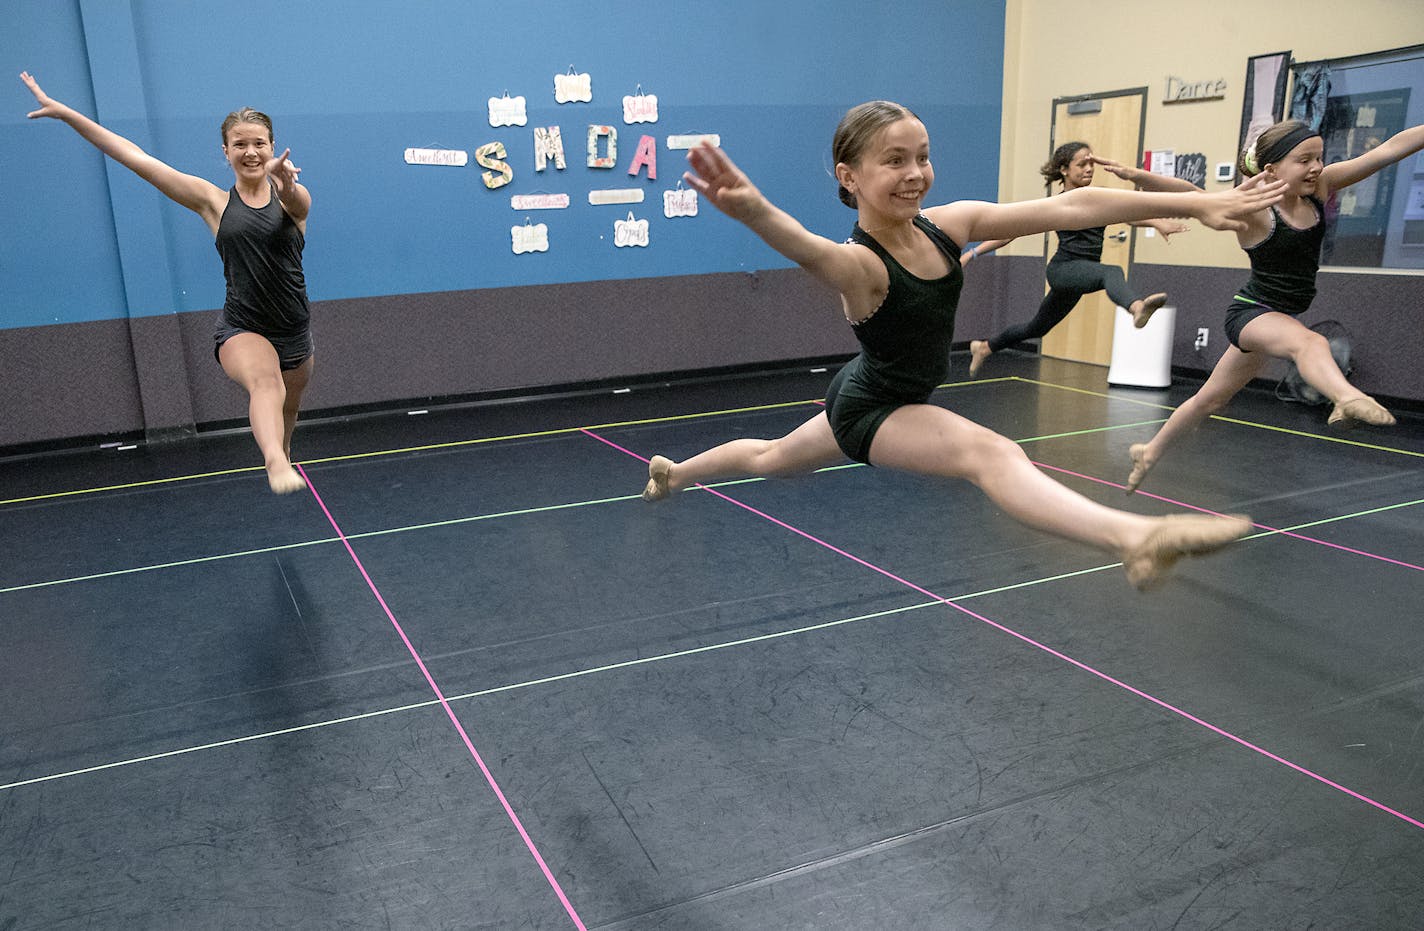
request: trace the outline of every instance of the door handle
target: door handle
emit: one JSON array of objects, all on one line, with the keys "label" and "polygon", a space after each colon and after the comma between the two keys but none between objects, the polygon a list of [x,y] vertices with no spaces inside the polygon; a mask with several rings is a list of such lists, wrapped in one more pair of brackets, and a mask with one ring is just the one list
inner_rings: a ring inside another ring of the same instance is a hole
[{"label": "door handle", "polygon": [[1108,238],[1120,243],[1126,241],[1128,237],[1128,233],[1124,230],[1110,235]]}]

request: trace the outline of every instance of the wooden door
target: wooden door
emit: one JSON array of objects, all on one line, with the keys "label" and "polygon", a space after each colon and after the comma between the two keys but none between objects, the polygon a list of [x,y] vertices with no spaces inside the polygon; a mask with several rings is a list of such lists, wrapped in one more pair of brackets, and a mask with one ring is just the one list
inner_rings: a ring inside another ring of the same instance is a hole
[{"label": "wooden door", "polygon": [[[1070,141],[1085,141],[1095,154],[1129,165],[1139,164],[1141,160],[1147,88],[1054,100],[1051,148]],[[1067,318],[1043,338],[1041,348],[1043,355],[1107,366],[1110,361],[1115,313],[1120,313],[1104,291],[1083,296]],[[1107,226],[1105,232],[1102,262],[1123,268],[1125,275],[1130,267],[1134,240],[1131,227],[1126,223]],[[1133,186],[1099,167],[1093,179],[1093,186],[1129,189]],[[1048,234],[1048,255],[1050,259],[1057,247],[1057,236]]]}]

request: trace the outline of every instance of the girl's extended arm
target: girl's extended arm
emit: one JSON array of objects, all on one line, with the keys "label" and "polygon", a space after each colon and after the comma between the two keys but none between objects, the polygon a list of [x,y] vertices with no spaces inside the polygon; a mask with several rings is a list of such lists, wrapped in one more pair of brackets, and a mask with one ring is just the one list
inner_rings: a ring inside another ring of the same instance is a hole
[{"label": "girl's extended arm", "polygon": [[20,76],[40,106],[26,115],[31,119],[54,118],[66,123],[103,153],[133,171],[175,202],[199,214],[215,233],[227,195],[207,180],[182,173],[147,153],[137,145],[64,104],[47,96],[31,75],[23,71]]},{"label": "girl's extended arm", "polygon": [[289,147],[279,156],[268,161],[264,167],[267,174],[273,181],[277,195],[284,209],[293,220],[303,227],[310,210],[311,198],[309,191],[298,182],[301,169],[291,164],[288,159],[290,152]]},{"label": "girl's extended arm", "polygon": [[979,257],[1003,247],[1013,241],[1012,239],[999,239],[982,242],[970,249],[964,250],[961,254],[960,259],[961,265],[966,265],[975,258]]},{"label": "girl's extended arm", "polygon": [[848,299],[874,289],[874,268],[884,269],[867,249],[849,247],[812,233],[793,217],[770,203],[721,149],[701,143],[690,150],[687,157],[692,169],[682,175],[685,181],[722,212],[746,225],[774,249],[835,289]]},{"label": "girl's extended arm", "polygon": [[1189,231],[1190,226],[1182,221],[1167,219],[1154,219],[1143,221],[1133,221],[1130,226],[1151,228],[1157,231],[1166,242],[1170,242],[1170,236]]},{"label": "girl's extended arm", "polygon": [[1139,190],[1151,192],[1202,192],[1203,189],[1184,179],[1163,176],[1140,168],[1125,165],[1110,159],[1094,156],[1092,161],[1110,173],[1135,185]]},{"label": "girl's extended arm", "polygon": [[927,209],[924,214],[958,242],[1029,235],[1053,230],[1080,229],[1116,223],[1167,217],[1194,217],[1213,229],[1245,230],[1244,218],[1279,201],[1285,188],[1283,181],[1266,184],[1260,175],[1240,187],[1217,193],[1151,193],[1084,187],[1051,198],[1007,204],[964,201]]},{"label": "girl's extended arm", "polygon": [[1400,132],[1373,149],[1353,159],[1328,165],[1321,171],[1322,190],[1317,193],[1323,200],[1331,193],[1358,182],[1424,148],[1424,125],[1419,125]]}]

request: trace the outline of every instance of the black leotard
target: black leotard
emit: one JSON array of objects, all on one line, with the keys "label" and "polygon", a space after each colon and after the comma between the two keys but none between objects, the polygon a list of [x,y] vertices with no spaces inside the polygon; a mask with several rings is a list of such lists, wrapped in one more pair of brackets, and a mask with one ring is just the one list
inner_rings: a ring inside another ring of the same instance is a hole
[{"label": "black leotard", "polygon": [[852,327],[863,349],[835,376],[826,399],[828,417],[840,448],[851,458],[868,464],[871,442],[880,424],[898,407],[912,403],[923,403],[947,375],[955,314],[964,277],[959,262],[960,247],[922,214],[913,222],[948,259],[949,273],[931,281],[910,274],[884,247],[857,225],[852,231],[851,240],[871,248],[886,265],[889,283],[885,298],[875,312]]},{"label": "black leotard", "polygon": [[1099,226],[1075,230],[1057,230],[1058,248],[1050,261],[1054,262],[1078,259],[1094,262],[1101,262],[1105,227]]},{"label": "black leotard", "polygon": [[1309,228],[1301,229],[1291,226],[1273,205],[1270,209],[1272,229],[1265,240],[1245,250],[1250,261],[1251,275],[1247,283],[1235,296],[1227,311],[1225,327],[1229,340],[1239,348],[1240,334],[1245,325],[1262,314],[1274,311],[1297,316],[1308,309],[1316,293],[1316,279],[1324,233],[1324,211],[1322,202],[1311,194],[1308,199],[1315,209],[1316,220]]},{"label": "black leotard", "polygon": [[260,208],[249,207],[232,187],[214,242],[223,261],[227,295],[215,332],[215,353],[226,339],[240,332],[254,332],[269,339],[278,349],[283,368],[292,368],[310,354],[310,312],[302,265],[304,233],[282,206],[273,187],[267,204]]}]

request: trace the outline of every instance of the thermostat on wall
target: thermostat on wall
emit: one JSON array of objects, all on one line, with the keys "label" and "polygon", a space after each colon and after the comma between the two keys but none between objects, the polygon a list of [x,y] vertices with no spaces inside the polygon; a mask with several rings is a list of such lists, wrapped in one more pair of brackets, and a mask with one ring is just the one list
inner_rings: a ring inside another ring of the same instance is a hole
[{"label": "thermostat on wall", "polygon": [[1217,163],[1215,170],[1215,180],[1221,182],[1229,182],[1233,180],[1235,176],[1235,166],[1230,163]]}]

